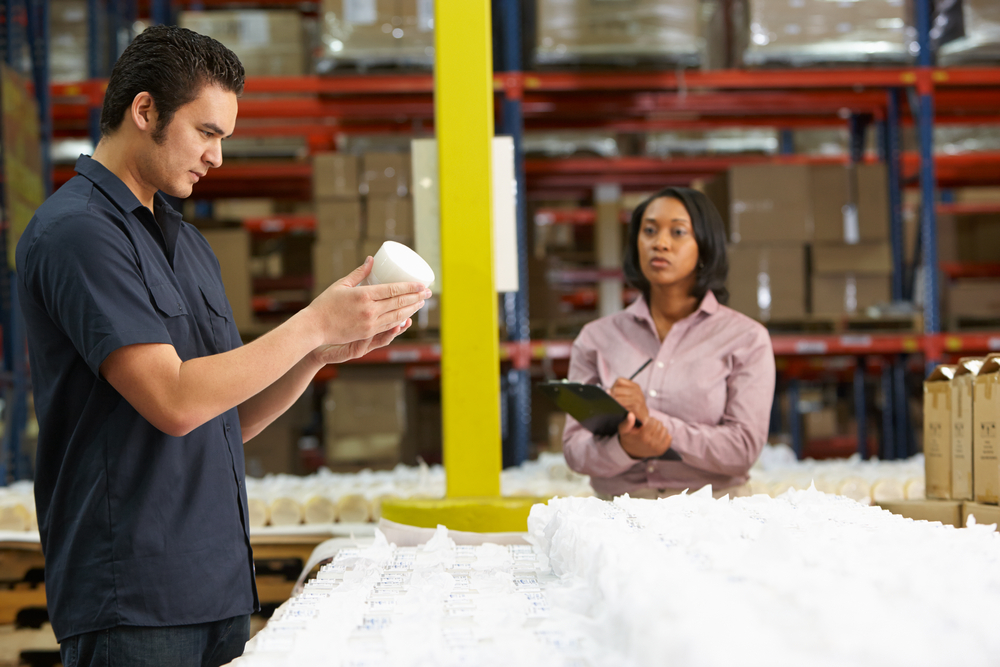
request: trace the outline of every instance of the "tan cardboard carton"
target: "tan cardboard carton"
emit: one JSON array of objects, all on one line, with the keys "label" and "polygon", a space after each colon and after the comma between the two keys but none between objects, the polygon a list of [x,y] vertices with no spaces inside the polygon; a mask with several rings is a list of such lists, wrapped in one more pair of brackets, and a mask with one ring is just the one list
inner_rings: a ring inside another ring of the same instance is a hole
[{"label": "tan cardboard carton", "polygon": [[1000,421],[1000,359],[991,354],[980,369],[974,380],[973,413],[974,424],[973,443],[973,482],[975,502],[996,505],[1000,499],[1000,461],[998,461],[998,449],[1000,445],[997,438],[997,426]]},{"label": "tan cardboard carton", "polygon": [[813,222],[809,165],[788,165],[768,164],[732,167],[729,174],[730,212],[730,242],[735,243],[778,243],[807,242],[813,239]]},{"label": "tan cardboard carton", "polygon": [[240,59],[248,76],[295,75],[305,74],[307,61],[301,12],[294,10],[240,10],[184,11],[180,13],[178,25],[218,40],[234,52]]},{"label": "tan cardboard carton", "polygon": [[924,382],[924,445],[926,484],[926,496],[930,499],[951,499],[951,381],[956,369],[956,365],[938,365]]},{"label": "tan cardboard carton", "polygon": [[345,198],[353,199],[359,197],[359,166],[357,156],[344,153],[323,153],[313,156],[313,188],[314,196],[317,200]]},{"label": "tan cardboard carton", "polygon": [[346,239],[335,241],[316,241],[313,245],[313,293],[314,297],[319,294],[336,281],[346,276],[360,265],[363,259],[359,255],[359,241]]},{"label": "tan cardboard carton", "polygon": [[360,198],[339,200],[318,200],[315,205],[316,211],[316,238],[318,242],[325,243],[347,240],[358,241],[362,238],[362,211]]},{"label": "tan cardboard carton", "polygon": [[886,243],[861,243],[857,244],[814,244],[812,253],[814,274],[823,274],[853,273],[875,275],[891,275],[893,268],[892,263],[891,246]]},{"label": "tan cardboard carton", "polygon": [[962,505],[962,521],[961,526],[964,527],[968,525],[969,516],[974,516],[976,524],[985,525],[994,524],[1000,529],[1000,508],[996,505],[989,505],[966,501]]},{"label": "tan cardboard carton", "polygon": [[362,157],[362,168],[361,191],[364,195],[385,197],[394,195],[400,197],[406,197],[409,193],[411,162],[410,153],[392,152],[367,152]]},{"label": "tan cardboard carton", "polygon": [[840,165],[814,165],[809,169],[810,177],[811,205],[814,225],[814,240],[821,242],[841,242],[857,240],[857,220],[849,212],[849,204],[852,190],[851,181],[854,175],[853,169]]},{"label": "tan cardboard carton", "polygon": [[368,369],[366,375],[356,375],[346,368],[338,378],[328,383],[327,394],[323,403],[323,419],[327,461],[338,462],[397,459],[407,423],[406,386],[402,368],[386,368],[375,371]]},{"label": "tan cardboard carton", "polygon": [[806,248],[800,245],[773,245],[764,246],[741,244],[727,249],[730,267],[727,284],[730,294],[730,307],[761,321],[803,318],[806,313],[806,289],[807,281]]},{"label": "tan cardboard carton", "polygon": [[910,519],[936,522],[961,528],[963,502],[948,500],[905,500],[903,501],[884,501],[877,503],[881,508],[893,513]]},{"label": "tan cardboard carton", "polygon": [[860,242],[881,242],[889,240],[889,222],[888,179],[885,165],[881,163],[855,165],[856,196],[859,236]]},{"label": "tan cardboard carton", "polygon": [[956,324],[964,318],[976,318],[987,319],[1000,317],[1000,279],[994,278],[966,278],[948,282],[946,296],[946,310],[949,320]]},{"label": "tan cardboard carton", "polygon": [[252,290],[250,279],[250,240],[248,232],[243,229],[202,230],[202,232],[220,263],[222,279],[237,328],[241,330],[247,329],[253,325],[254,321],[251,298]]},{"label": "tan cardboard carton", "polygon": [[368,198],[367,207],[367,226],[366,237],[370,240],[393,240],[401,242],[412,241],[414,234],[412,200],[407,197],[377,197],[373,196]]},{"label": "tan cardboard carton", "polygon": [[264,198],[239,198],[237,199],[217,199],[212,202],[212,216],[214,220],[223,221],[242,221],[249,218],[259,218],[275,215],[275,200]]},{"label": "tan cardboard carton", "polygon": [[974,496],[973,485],[973,430],[974,423],[973,386],[975,377],[985,361],[984,358],[969,357],[960,359],[951,383],[952,387],[952,412],[951,416],[952,438],[952,486],[951,495],[954,500],[972,500]]},{"label": "tan cardboard carton", "polygon": [[849,273],[814,275],[811,279],[812,311],[814,315],[830,316],[847,314],[852,315],[863,313],[867,308],[880,304],[888,303],[891,299],[891,285],[889,276],[863,275]]}]

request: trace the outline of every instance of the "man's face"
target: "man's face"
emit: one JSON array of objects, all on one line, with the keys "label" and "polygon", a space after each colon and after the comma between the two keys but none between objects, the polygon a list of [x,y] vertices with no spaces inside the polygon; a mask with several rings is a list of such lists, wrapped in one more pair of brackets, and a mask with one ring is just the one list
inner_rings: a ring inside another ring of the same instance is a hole
[{"label": "man's face", "polygon": [[191,196],[193,185],[211,169],[222,165],[221,141],[233,133],[237,115],[237,95],[216,85],[205,85],[195,100],[179,108],[168,125],[161,141],[157,143],[150,139],[149,149],[142,154],[140,167],[145,180],[166,194],[181,198]]}]

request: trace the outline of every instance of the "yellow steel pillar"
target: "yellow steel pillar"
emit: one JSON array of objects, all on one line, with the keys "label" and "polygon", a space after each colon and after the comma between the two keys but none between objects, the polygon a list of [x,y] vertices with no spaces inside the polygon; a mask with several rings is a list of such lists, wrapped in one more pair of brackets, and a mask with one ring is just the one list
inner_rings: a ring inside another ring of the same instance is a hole
[{"label": "yellow steel pillar", "polygon": [[435,107],[439,157],[440,190],[442,307],[441,312],[443,442],[448,498],[500,496],[501,449],[497,301],[493,280],[491,164],[491,146],[494,126],[491,15],[491,0],[438,0],[435,4],[436,61],[435,78]]}]

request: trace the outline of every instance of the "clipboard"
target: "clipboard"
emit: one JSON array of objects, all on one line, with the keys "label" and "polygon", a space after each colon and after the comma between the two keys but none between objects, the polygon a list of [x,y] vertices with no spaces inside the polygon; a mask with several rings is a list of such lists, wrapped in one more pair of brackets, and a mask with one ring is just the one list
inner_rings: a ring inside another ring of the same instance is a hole
[{"label": "clipboard", "polygon": [[[561,409],[571,415],[586,429],[599,436],[610,436],[616,434],[620,423],[627,418],[628,411],[602,388],[597,385],[558,381],[539,383],[538,388]],[[641,422],[636,419],[636,427],[641,427]]]}]

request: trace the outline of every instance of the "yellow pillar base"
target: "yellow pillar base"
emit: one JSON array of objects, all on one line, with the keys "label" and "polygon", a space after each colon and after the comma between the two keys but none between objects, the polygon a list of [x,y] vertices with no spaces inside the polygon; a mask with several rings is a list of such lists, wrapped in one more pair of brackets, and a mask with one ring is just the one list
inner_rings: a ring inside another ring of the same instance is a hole
[{"label": "yellow pillar base", "polygon": [[440,524],[452,530],[481,533],[526,532],[528,516],[533,505],[547,502],[550,498],[522,497],[476,497],[466,498],[384,500],[381,509],[381,516],[387,520],[406,525],[425,528],[435,528]]}]

